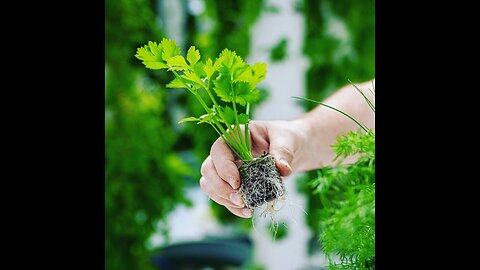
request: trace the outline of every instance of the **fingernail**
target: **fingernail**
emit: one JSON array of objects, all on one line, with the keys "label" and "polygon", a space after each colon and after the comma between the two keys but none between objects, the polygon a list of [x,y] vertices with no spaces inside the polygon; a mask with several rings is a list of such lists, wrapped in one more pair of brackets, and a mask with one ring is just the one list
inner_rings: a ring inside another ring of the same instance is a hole
[{"label": "fingernail", "polygon": [[252,216],[253,212],[251,209],[246,208],[246,210],[245,208],[242,212],[245,216],[249,217]]},{"label": "fingernail", "polygon": [[281,159],[280,157],[279,162],[288,167],[291,168],[290,164],[288,163],[286,159],[282,158]]},{"label": "fingernail", "polygon": [[230,193],[229,197],[231,201],[231,202],[240,207],[246,206],[245,205],[241,197],[238,193],[234,192],[232,193]]},{"label": "fingernail", "polygon": [[237,189],[239,187],[239,183],[237,181],[234,177],[228,177],[227,182],[233,187],[231,188]]}]

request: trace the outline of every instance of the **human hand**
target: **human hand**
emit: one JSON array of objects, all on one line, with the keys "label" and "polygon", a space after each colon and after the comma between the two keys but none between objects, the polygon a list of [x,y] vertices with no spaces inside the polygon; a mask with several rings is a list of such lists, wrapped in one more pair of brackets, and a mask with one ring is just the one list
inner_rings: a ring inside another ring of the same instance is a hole
[{"label": "human hand", "polygon": [[[231,212],[237,216],[247,218],[253,216],[253,211],[246,207],[238,191],[241,183],[240,175],[238,169],[241,165],[241,161],[236,157],[225,143],[221,137],[214,142],[211,148],[210,154],[202,164],[201,171],[200,187],[211,199],[219,204],[223,205]],[[301,125],[299,121],[250,121],[249,128],[250,133],[252,154],[257,157],[265,153],[269,153],[275,158],[276,164],[281,176],[289,176],[295,169],[297,157],[300,156],[306,143],[305,127]]]}]

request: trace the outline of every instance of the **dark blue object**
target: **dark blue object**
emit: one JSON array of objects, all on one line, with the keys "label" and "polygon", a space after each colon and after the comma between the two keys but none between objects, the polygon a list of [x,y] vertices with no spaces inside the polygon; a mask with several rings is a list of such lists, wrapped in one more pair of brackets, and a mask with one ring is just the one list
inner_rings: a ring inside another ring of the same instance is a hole
[{"label": "dark blue object", "polygon": [[251,240],[245,237],[238,238],[209,238],[199,241],[192,241],[172,244],[161,248],[156,254],[152,256],[152,263],[156,266],[163,270],[172,270],[187,269],[191,270],[198,269],[203,269],[207,267],[215,269],[223,269],[226,267],[239,267],[249,263],[252,255]]}]

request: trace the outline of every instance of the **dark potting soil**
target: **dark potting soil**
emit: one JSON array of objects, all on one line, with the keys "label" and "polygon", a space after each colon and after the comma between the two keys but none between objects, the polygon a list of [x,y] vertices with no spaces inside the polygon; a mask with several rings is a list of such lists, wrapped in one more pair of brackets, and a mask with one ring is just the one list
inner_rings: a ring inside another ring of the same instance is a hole
[{"label": "dark potting soil", "polygon": [[285,194],[285,186],[280,176],[280,174],[275,164],[273,156],[266,154],[257,158],[256,158],[249,162],[244,162],[240,168],[239,168],[241,180],[240,193],[248,208],[252,209],[281,197]]}]

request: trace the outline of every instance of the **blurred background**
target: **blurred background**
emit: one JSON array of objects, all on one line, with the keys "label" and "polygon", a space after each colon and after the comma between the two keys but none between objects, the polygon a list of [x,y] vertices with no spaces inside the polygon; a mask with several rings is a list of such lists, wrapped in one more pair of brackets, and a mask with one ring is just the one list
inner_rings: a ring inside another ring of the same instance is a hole
[{"label": "blurred background", "polygon": [[217,135],[208,125],[177,124],[178,120],[186,116],[200,116],[203,110],[187,91],[164,88],[174,77],[163,70],[147,70],[135,56],[136,49],[150,41],[160,41],[165,37],[176,40],[184,55],[189,46],[195,45],[202,55],[202,60],[216,57],[225,47],[233,50],[250,64],[261,61],[267,63],[267,78],[258,85],[262,93],[261,103],[252,108],[252,118],[262,120],[291,119],[314,107],[313,103],[302,103],[291,97],[300,96],[320,101],[350,81],[357,82],[373,79],[375,75],[375,1],[328,0],[105,0],[105,92],[106,154],[105,183],[105,269],[326,269],[327,260],[322,252],[319,237],[322,228],[318,202],[308,182],[317,176],[317,172],[295,174],[285,179],[289,200],[275,218],[280,223],[277,230],[273,229],[271,220],[256,216],[253,220],[238,218],[210,200],[199,188],[200,167]]}]

